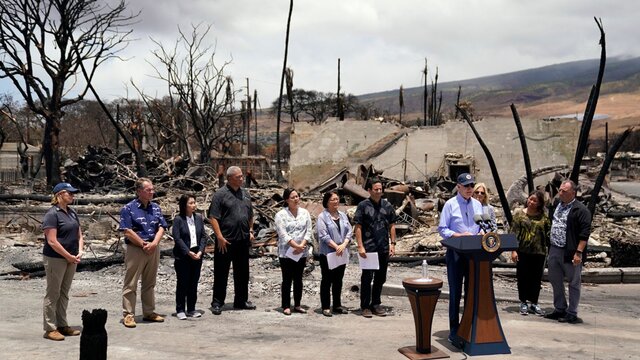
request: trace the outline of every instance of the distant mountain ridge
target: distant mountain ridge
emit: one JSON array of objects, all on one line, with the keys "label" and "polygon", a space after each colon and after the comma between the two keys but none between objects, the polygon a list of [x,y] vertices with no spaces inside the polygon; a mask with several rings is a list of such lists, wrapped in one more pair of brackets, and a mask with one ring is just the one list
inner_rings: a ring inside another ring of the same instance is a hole
[{"label": "distant mountain ridge", "polygon": [[[443,99],[442,111],[450,111],[456,101],[458,86],[462,87],[461,100],[470,100],[476,109],[489,114],[498,109],[513,103],[527,104],[545,100],[551,96],[555,99],[581,97],[586,101],[589,95],[590,87],[596,82],[600,59],[591,59],[551,65],[536,68],[460,81],[445,82],[438,84],[438,97],[441,90]],[[630,58],[615,57],[607,59],[601,94],[616,93],[628,93],[640,90],[640,57]],[[388,91],[359,95],[358,99],[362,102],[370,102],[380,109],[388,111],[392,114],[398,114],[398,89]],[[405,113],[422,113],[423,86],[404,89]]]}]

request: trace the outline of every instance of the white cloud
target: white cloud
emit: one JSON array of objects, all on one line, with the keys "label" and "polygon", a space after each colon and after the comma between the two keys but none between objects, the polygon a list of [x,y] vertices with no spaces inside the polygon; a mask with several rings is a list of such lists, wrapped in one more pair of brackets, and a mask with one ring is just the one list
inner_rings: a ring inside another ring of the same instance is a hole
[{"label": "white cloud", "polygon": [[[446,1],[424,0],[299,0],[294,2],[288,64],[295,71],[294,83],[296,87],[334,92],[336,87],[337,59],[342,58],[342,86],[345,91],[358,94],[395,89],[401,84],[406,88],[420,85],[425,56],[429,62],[431,74],[439,67],[441,82],[459,80],[570,61],[600,57],[599,34],[593,16],[602,17],[607,35],[608,56],[627,55],[640,56],[640,39],[636,35],[639,31],[640,6],[633,0],[609,2],[598,0],[541,0],[535,1],[513,0],[452,0]],[[108,98],[125,95],[125,85],[132,79],[151,93],[163,94],[166,87],[148,77],[154,73],[148,62],[155,47],[149,40],[149,36],[170,46],[176,39],[178,26],[188,31],[191,24],[203,22],[213,25],[209,41],[217,44],[217,59],[222,61],[234,58],[228,69],[237,86],[244,86],[246,77],[250,78],[252,88],[257,88],[262,105],[268,105],[278,94],[289,0],[189,0],[132,0],[129,5],[133,11],[142,10],[140,21],[135,27],[133,35],[137,40],[122,55],[132,58],[126,63],[115,61],[107,62],[96,79],[96,87]],[[6,80],[0,80],[0,93],[11,85]]]}]

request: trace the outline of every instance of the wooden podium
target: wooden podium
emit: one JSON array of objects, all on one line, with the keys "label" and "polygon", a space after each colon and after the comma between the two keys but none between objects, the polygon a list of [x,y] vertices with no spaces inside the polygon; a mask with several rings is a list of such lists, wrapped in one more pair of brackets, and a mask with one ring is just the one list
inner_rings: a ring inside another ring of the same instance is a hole
[{"label": "wooden podium", "polygon": [[496,306],[493,284],[491,262],[503,251],[510,251],[518,249],[518,243],[514,234],[501,234],[489,233],[485,235],[458,237],[452,237],[442,241],[442,244],[458,253],[469,261],[468,291],[465,295],[464,309],[459,329],[456,334],[456,340],[462,345],[462,349],[467,355],[511,354],[510,350],[501,326]]},{"label": "wooden podium", "polygon": [[443,283],[441,279],[431,278],[430,280],[419,278],[408,278],[403,280],[403,285],[407,293],[411,305],[414,318],[416,337],[416,346],[408,346],[397,349],[401,353],[412,360],[423,359],[429,359],[450,358],[447,354],[431,344],[431,329],[434,312],[438,298],[441,292],[440,289]]}]

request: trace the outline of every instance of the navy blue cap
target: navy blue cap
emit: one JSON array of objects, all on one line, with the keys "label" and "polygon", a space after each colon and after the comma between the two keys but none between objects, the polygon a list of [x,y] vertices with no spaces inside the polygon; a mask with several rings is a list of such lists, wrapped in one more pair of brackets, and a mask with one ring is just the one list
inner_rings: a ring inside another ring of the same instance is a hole
[{"label": "navy blue cap", "polygon": [[53,193],[56,194],[61,191],[66,191],[71,193],[75,193],[79,192],[79,190],[73,187],[71,184],[67,183],[58,183],[53,189]]},{"label": "navy blue cap", "polygon": [[471,184],[475,184],[475,180],[473,176],[471,174],[467,173],[461,173],[457,178],[457,183],[464,186]]}]

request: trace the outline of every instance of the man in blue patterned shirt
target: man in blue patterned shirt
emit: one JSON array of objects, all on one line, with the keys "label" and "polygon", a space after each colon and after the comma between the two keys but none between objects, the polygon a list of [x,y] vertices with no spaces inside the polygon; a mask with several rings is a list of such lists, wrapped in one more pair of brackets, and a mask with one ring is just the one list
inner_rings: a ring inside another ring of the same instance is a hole
[{"label": "man in blue patterned shirt", "polygon": [[135,184],[137,198],[125,205],[120,212],[120,223],[119,230],[125,235],[125,276],[123,286],[123,323],[125,327],[132,328],[136,327],[135,316],[137,282],[141,278],[141,296],[143,316],[143,320],[153,322],[163,322],[164,318],[155,312],[155,296],[154,292],[160,255],[159,244],[164,234],[167,225],[159,205],[152,201],[154,194],[154,186],[149,178],[139,178]]},{"label": "man in blue patterned shirt", "polygon": [[383,285],[386,281],[387,268],[389,257],[395,254],[395,224],[397,217],[394,208],[386,199],[382,199],[383,190],[382,183],[376,179],[371,179],[365,185],[365,190],[369,191],[370,197],[359,203],[354,216],[355,230],[359,256],[366,258],[366,253],[378,252],[379,270],[362,270],[361,281],[361,310],[364,317],[371,318],[373,314],[380,316],[386,316],[386,311],[381,305],[381,294]]},{"label": "man in blue patterned shirt", "polygon": [[[581,275],[582,265],[586,257],[586,249],[591,227],[591,214],[584,204],[576,200],[577,185],[572,181],[567,179],[560,186],[557,199],[555,203],[555,209],[551,211],[552,219],[549,254],[547,263],[549,281],[553,289],[554,311],[545,318],[573,324],[582,322],[576,315],[581,293]],[[568,279],[569,297],[568,304],[565,296],[564,277]]]}]

